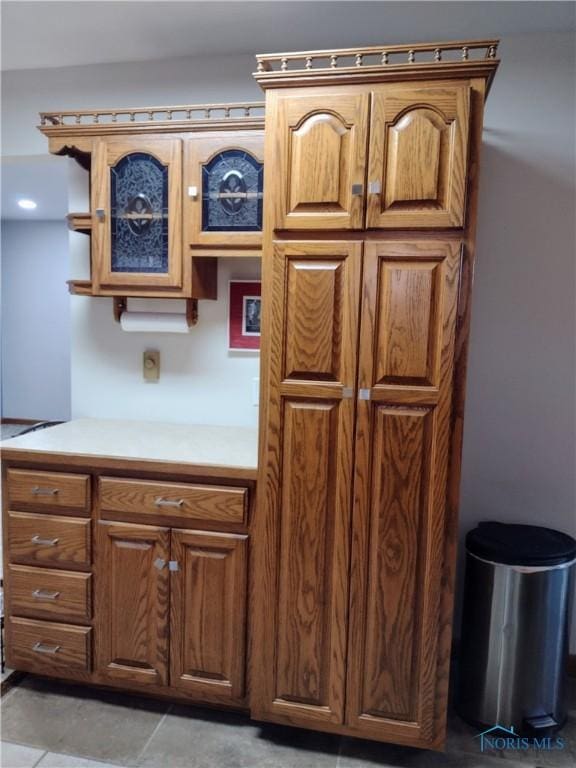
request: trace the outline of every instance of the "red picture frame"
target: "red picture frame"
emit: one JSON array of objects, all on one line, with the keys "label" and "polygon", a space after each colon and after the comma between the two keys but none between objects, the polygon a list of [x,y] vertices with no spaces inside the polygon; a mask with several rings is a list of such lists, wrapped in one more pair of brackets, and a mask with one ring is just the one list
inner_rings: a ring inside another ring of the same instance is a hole
[{"label": "red picture frame", "polygon": [[246,351],[250,352],[259,351],[260,347],[260,321],[261,299],[261,282],[252,280],[237,280],[229,282],[229,351]]}]

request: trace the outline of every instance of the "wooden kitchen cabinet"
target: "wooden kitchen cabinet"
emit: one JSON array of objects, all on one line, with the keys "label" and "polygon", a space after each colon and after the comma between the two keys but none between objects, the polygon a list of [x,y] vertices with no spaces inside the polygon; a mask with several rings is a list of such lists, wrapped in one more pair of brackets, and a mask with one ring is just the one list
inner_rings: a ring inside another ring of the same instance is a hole
[{"label": "wooden kitchen cabinet", "polygon": [[261,431],[258,498],[254,529],[251,708],[254,717],[273,722],[432,749],[442,748],[446,721],[465,366],[477,194],[477,168],[486,88],[496,68],[494,43],[485,44],[485,58],[471,60],[469,43],[460,44],[460,59],[431,45],[260,56],[256,77],[266,90],[266,188],[263,276]]},{"label": "wooden kitchen cabinet", "polygon": [[274,134],[275,150],[270,160],[273,165],[270,177],[275,187],[274,204],[275,229],[327,230],[340,229],[441,228],[462,227],[464,219],[470,112],[470,86],[466,84],[438,85],[432,83],[424,85],[353,86],[338,89],[316,88],[302,92],[292,89],[271,96],[270,108],[275,112]]},{"label": "wooden kitchen cabinet", "polygon": [[92,276],[94,293],[109,288],[149,288],[181,291],[184,285],[182,235],[182,140],[170,138],[152,138],[136,135],[120,137],[104,137],[95,141],[92,160],[91,187],[93,217],[92,230]]},{"label": "wooden kitchen cabinet", "polygon": [[[91,237],[90,279],[68,281],[71,293],[87,296],[206,299],[217,299],[217,257],[231,255],[260,256],[263,196],[263,105],[259,103],[231,103],[150,108],[74,111],[41,114],[40,130],[49,138],[51,153],[70,155],[90,173],[90,211],[68,214],[69,228]],[[126,308],[117,303],[117,317]],[[197,311],[190,306],[190,317]]]},{"label": "wooden kitchen cabinet", "polygon": [[276,117],[273,131],[267,137],[273,148],[274,172],[268,174],[273,196],[275,229],[303,229],[320,230],[343,229],[362,229],[364,216],[364,189],[366,162],[369,98],[368,94],[353,90],[345,92],[319,88],[310,93],[290,90],[273,95],[274,102],[268,106]]},{"label": "wooden kitchen cabinet", "polygon": [[168,681],[168,659],[169,585],[170,529],[153,526],[99,522],[96,546],[96,670],[105,676],[139,684],[167,685]]},{"label": "wooden kitchen cabinet", "polygon": [[172,530],[172,561],[177,563],[177,569],[171,573],[171,686],[203,700],[230,702],[243,700],[245,686],[245,660],[247,593],[247,535],[184,530]]},{"label": "wooden kitchen cabinet", "polygon": [[193,135],[184,144],[184,175],[186,192],[184,206],[187,241],[192,248],[200,247],[211,253],[233,255],[248,248],[251,253],[260,251],[262,240],[263,185],[263,159],[264,137],[262,132],[235,131]]}]

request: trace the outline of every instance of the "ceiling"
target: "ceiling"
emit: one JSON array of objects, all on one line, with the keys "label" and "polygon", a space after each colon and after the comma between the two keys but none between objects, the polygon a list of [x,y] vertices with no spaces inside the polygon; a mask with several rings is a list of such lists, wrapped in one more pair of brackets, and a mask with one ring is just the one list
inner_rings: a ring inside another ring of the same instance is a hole
[{"label": "ceiling", "polygon": [[378,0],[371,2],[325,2],[290,0],[207,2],[156,0],[107,1],[77,0],[69,2],[2,0],[2,69],[29,69],[194,56],[299,50],[388,43],[518,35],[571,30],[575,24],[575,5],[571,2],[423,2]]},{"label": "ceiling", "polygon": [[[68,163],[59,157],[49,155],[45,156],[13,157],[3,157],[1,163],[1,220],[51,220],[58,219],[63,221],[68,211]],[[17,201],[22,198],[35,200],[37,208],[31,211],[23,210],[18,206]]]}]

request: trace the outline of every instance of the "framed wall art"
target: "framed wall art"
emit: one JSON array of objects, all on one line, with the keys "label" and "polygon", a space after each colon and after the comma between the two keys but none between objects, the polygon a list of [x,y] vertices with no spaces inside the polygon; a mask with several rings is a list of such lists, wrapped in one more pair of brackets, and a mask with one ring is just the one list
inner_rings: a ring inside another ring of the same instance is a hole
[{"label": "framed wall art", "polygon": [[229,351],[245,351],[250,352],[259,351],[260,345],[261,290],[261,281],[238,280],[229,282]]}]

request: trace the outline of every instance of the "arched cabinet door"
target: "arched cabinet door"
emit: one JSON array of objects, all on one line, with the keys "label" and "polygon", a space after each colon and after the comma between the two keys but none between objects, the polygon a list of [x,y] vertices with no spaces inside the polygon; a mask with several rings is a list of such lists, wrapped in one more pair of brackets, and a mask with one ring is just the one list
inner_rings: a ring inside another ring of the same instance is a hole
[{"label": "arched cabinet door", "polygon": [[270,110],[274,117],[266,158],[266,185],[268,190],[281,186],[276,192],[272,192],[276,207],[274,220],[276,229],[359,229],[363,227],[364,205],[364,192],[369,94],[353,90],[347,94],[318,87],[312,95],[290,91],[271,97],[278,99],[278,108]]},{"label": "arched cabinet door", "polygon": [[188,242],[190,246],[210,246],[218,248],[252,247],[257,250],[261,247],[262,237],[263,190],[263,161],[264,137],[261,131],[235,131],[191,136],[185,141],[184,162],[185,189],[184,208]]},{"label": "arched cabinet door", "polygon": [[176,296],[183,286],[183,272],[181,219],[182,215],[181,192],[182,159],[181,140],[129,136],[123,138],[100,139],[96,142],[91,180],[93,221],[92,234],[92,278],[95,291],[105,293],[107,289],[140,288],[147,290],[174,290]]},{"label": "arched cabinet door", "polygon": [[470,89],[467,83],[434,87],[410,86],[387,87],[372,94],[367,210],[367,228],[456,228],[464,226],[470,104]]}]

